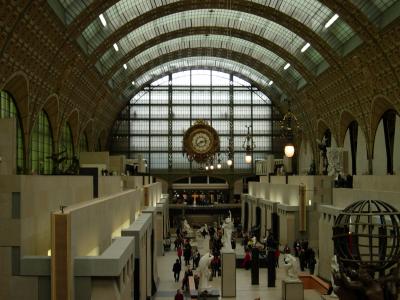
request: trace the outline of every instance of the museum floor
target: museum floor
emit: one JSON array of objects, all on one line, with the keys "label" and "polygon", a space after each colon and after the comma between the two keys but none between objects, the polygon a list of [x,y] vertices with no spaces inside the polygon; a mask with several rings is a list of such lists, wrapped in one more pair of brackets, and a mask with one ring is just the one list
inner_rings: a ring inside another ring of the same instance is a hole
[{"label": "museum floor", "polygon": [[[252,300],[258,297],[262,300],[281,300],[281,279],[285,276],[283,267],[277,269],[277,279],[275,288],[267,288],[267,269],[264,268],[260,269],[260,285],[251,285],[251,275],[250,270],[241,269],[237,269],[236,281],[237,291],[236,298],[220,298],[223,299],[231,299]],[[153,298],[155,300],[160,300],[173,299],[177,289],[180,288],[181,283],[175,283],[174,280],[172,270],[172,266],[176,258],[176,252],[172,250],[165,253],[165,256],[158,258],[158,270],[160,281],[158,291]],[[305,290],[304,295],[304,300],[321,300],[319,293],[313,290]],[[201,255],[205,254],[208,244],[208,239],[197,238],[198,247]],[[216,277],[211,283],[214,288],[219,289],[220,285],[220,277]],[[183,276],[183,271],[180,277],[181,280]],[[191,299],[188,295],[185,299]]]}]

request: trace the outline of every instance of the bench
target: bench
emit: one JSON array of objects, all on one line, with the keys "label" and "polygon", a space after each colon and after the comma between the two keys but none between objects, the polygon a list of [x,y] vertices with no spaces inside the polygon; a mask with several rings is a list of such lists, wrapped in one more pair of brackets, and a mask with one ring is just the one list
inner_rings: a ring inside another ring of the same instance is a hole
[{"label": "bench", "polygon": [[196,289],[195,284],[194,277],[189,275],[188,280],[189,291],[191,299],[197,299],[198,295],[198,293]]},{"label": "bench", "polygon": [[326,282],[320,278],[316,276],[309,274],[304,273],[300,273],[298,277],[303,283],[304,289],[313,289],[319,292],[321,295],[326,294],[329,288],[329,283]]}]

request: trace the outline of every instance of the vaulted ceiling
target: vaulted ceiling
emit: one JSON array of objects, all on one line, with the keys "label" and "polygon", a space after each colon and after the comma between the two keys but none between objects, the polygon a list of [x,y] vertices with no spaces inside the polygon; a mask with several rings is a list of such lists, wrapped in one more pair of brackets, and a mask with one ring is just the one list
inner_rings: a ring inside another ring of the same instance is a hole
[{"label": "vaulted ceiling", "polygon": [[[324,118],[327,123],[335,123],[335,102],[339,99],[354,99],[350,108],[345,105],[340,109],[352,110],[355,105],[363,105],[363,96],[366,78],[376,76],[372,66],[368,66],[370,53],[375,55],[370,60],[381,60],[388,64],[383,67],[398,84],[399,75],[396,63],[386,51],[394,49],[396,45],[383,45],[383,35],[397,26],[400,13],[400,0],[319,0],[109,0],[47,0],[47,4],[62,22],[61,29],[64,38],[79,47],[80,78],[94,71],[102,92],[95,91],[94,100],[106,94],[115,101],[111,106],[117,106],[119,110],[146,85],[168,73],[193,68],[209,68],[231,72],[251,82],[262,90],[277,105],[285,109],[285,99],[290,98],[300,118],[307,119],[311,130],[319,119]],[[368,112],[361,110],[351,113],[361,121],[361,126],[368,127]],[[363,79],[362,83],[354,82],[354,75]],[[100,101],[105,107],[104,115],[111,104]],[[19,15],[23,15],[25,6],[21,4]],[[66,51],[64,44],[58,51]],[[104,110],[96,107],[96,113]],[[368,102],[375,96],[370,94]],[[321,111],[321,105],[328,111]],[[114,111],[111,119],[116,117]]]}]

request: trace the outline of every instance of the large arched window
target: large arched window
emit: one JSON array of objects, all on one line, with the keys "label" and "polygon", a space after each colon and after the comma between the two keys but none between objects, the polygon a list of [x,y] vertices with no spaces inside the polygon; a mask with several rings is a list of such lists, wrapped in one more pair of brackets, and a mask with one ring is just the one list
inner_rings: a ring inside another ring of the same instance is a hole
[{"label": "large arched window", "polygon": [[46,112],[41,111],[38,116],[31,133],[30,144],[30,168],[33,173],[42,174],[51,174],[53,165],[51,158],[51,156],[53,153],[53,138],[51,129],[49,119]]},{"label": "large arched window", "polygon": [[70,126],[68,122],[65,122],[61,129],[59,141],[59,153],[63,152],[63,156],[67,157],[62,166],[64,170],[70,166],[72,161],[72,157],[74,156],[74,151],[73,140],[72,131]]},{"label": "large arched window", "polygon": [[80,137],[79,144],[79,152],[87,152],[89,149],[88,145],[88,141],[86,133],[83,132]]},{"label": "large arched window", "polygon": [[24,155],[23,138],[21,124],[19,114],[14,101],[10,94],[5,91],[0,91],[0,118],[16,118],[17,122],[17,173],[19,174],[23,173],[24,167]]},{"label": "large arched window", "polygon": [[[220,138],[221,160],[226,161],[226,152],[231,138],[234,146],[234,169],[249,169],[253,166],[244,162],[245,150],[241,147],[246,138],[247,130],[246,126],[252,125],[253,140],[256,146],[253,155],[253,160],[264,159],[266,154],[272,153],[273,131],[272,125],[276,111],[269,98],[254,86],[238,77],[233,75],[212,70],[198,70],[194,69],[171,74],[156,81],[134,96],[127,107],[121,113],[114,126],[111,142],[111,152],[117,154],[124,154],[129,158],[137,158],[141,153],[148,163],[151,170],[162,169],[182,169],[199,168],[197,164],[190,164],[187,158],[182,155],[182,143],[183,133],[198,119],[206,120],[217,132]],[[282,156],[282,153],[276,154]]]}]

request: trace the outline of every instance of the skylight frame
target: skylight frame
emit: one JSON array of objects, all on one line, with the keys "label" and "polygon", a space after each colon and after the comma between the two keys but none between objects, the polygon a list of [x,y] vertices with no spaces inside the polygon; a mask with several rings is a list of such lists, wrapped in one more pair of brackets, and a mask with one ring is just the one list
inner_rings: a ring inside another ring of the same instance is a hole
[{"label": "skylight frame", "polygon": [[[291,72],[282,73],[282,67],[287,64],[287,62],[274,53],[260,46],[248,41],[244,41],[238,38],[219,35],[212,35],[208,36],[200,35],[193,35],[174,39],[161,43],[144,51],[128,61],[129,62],[125,62],[130,69],[134,70],[139,68],[148,62],[155,59],[160,56],[171,52],[191,48],[202,48],[227,49],[248,55],[272,68],[294,86],[296,86],[299,80],[305,80],[301,74],[296,69],[292,68]],[[127,79],[127,73],[120,70],[113,75],[112,80],[118,84]]]}]

